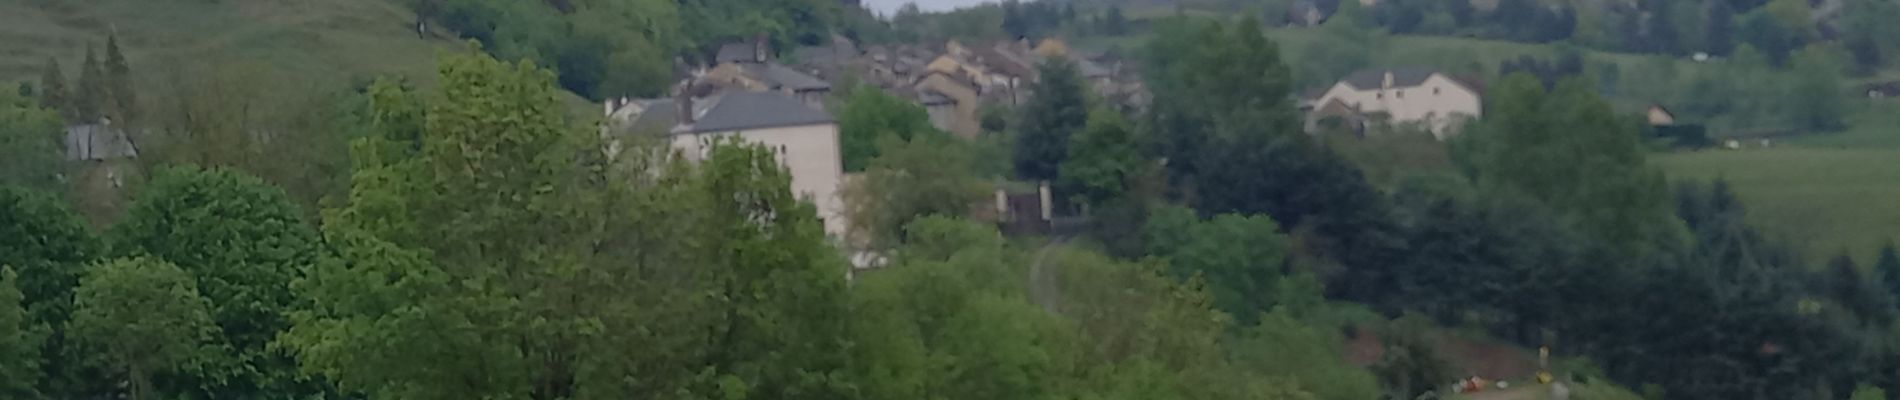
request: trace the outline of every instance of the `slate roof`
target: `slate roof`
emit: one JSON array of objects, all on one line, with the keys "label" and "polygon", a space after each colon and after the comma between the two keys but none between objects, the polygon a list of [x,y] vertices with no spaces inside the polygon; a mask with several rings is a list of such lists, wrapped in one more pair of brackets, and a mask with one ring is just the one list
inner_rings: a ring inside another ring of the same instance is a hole
[{"label": "slate roof", "polygon": [[715,63],[740,62],[757,62],[754,44],[747,42],[736,42],[722,45],[717,52],[715,58]]},{"label": "slate roof", "polygon": [[676,101],[670,98],[639,100],[643,109],[642,113],[634,118],[631,122],[626,125],[628,130],[637,133],[664,133],[670,130],[677,124],[679,113],[677,109]]},{"label": "slate roof", "polygon": [[1106,77],[1112,75],[1110,70],[1095,62],[1079,57],[1075,59],[1078,70],[1084,78],[1093,78]]},{"label": "slate roof", "polygon": [[1433,69],[1424,67],[1400,67],[1389,69],[1367,69],[1356,71],[1346,77],[1342,81],[1360,90],[1380,88],[1383,84],[1385,76],[1388,71],[1393,75],[1393,87],[1413,87],[1421,84],[1432,75],[1439,72]]},{"label": "slate roof", "polygon": [[116,129],[108,129],[96,124],[68,126],[65,131],[64,143],[68,160],[101,160],[137,157],[138,153],[123,131]]},{"label": "slate roof", "polygon": [[729,92],[715,99],[707,99],[708,106],[702,111],[697,111],[696,123],[686,128],[691,133],[717,132],[817,124],[833,122],[833,118],[828,114],[810,107],[798,100],[778,92]]},{"label": "slate roof", "polygon": [[767,63],[763,64],[746,64],[746,69],[749,74],[772,86],[782,88],[789,88],[796,91],[811,90],[828,90],[831,85],[827,82],[777,63]]}]

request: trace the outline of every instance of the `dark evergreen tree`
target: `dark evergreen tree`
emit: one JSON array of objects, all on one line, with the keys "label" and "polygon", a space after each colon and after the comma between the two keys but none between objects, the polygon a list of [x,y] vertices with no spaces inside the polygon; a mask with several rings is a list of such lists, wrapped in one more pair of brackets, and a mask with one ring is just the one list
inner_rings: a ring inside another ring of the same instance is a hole
[{"label": "dark evergreen tree", "polygon": [[110,35],[108,39],[104,69],[106,84],[106,90],[109,94],[107,102],[110,107],[103,107],[110,110],[109,116],[113,118],[116,123],[124,123],[136,117],[136,95],[130,75],[129,66],[117,42],[116,35]]},{"label": "dark evergreen tree", "polygon": [[1031,88],[1032,96],[1022,109],[1021,124],[1017,127],[1015,149],[1013,159],[1016,172],[1019,178],[1037,181],[1057,179],[1059,166],[1068,156],[1069,139],[1088,123],[1088,105],[1083,81],[1073,62],[1054,56],[1038,66],[1039,81]]},{"label": "dark evergreen tree", "polygon": [[1733,19],[1735,14],[1734,9],[1725,1],[1711,1],[1708,9],[1707,20],[1703,51],[1714,55],[1723,56],[1728,55],[1733,49]]},{"label": "dark evergreen tree", "polygon": [[61,70],[56,60],[49,57],[43,69],[39,89],[39,96],[38,100],[41,107],[58,111],[61,117],[71,122],[77,120],[76,110],[73,106],[73,97],[69,91]]},{"label": "dark evergreen tree", "polygon": [[82,67],[78,83],[78,90],[74,100],[77,120],[68,122],[83,124],[97,123],[101,117],[106,116],[106,110],[108,91],[106,87],[105,77],[93,48],[88,46]]},{"label": "dark evergreen tree", "polygon": [[1874,268],[1876,272],[1887,291],[1895,297],[1900,299],[1900,252],[1897,252],[1893,242],[1889,241],[1881,248]]}]

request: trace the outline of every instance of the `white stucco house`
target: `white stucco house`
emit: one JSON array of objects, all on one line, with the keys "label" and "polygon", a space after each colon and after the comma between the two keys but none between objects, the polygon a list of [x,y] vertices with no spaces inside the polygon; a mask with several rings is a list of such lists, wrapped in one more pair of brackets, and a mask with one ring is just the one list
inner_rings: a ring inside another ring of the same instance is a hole
[{"label": "white stucco house", "polygon": [[1408,67],[1388,69],[1372,69],[1357,71],[1331,86],[1315,98],[1305,100],[1308,131],[1314,131],[1329,118],[1340,118],[1368,123],[1419,124],[1441,140],[1455,133],[1466,122],[1482,116],[1482,98],[1478,89],[1449,75],[1429,68]]},{"label": "white stucco house", "polygon": [[791,174],[791,190],[797,196],[813,204],[827,234],[842,238],[847,226],[840,191],[843,180],[838,127],[833,117],[779,91],[753,92],[734,91],[686,102],[676,124],[667,135],[670,145],[692,161],[698,161],[707,155],[711,145],[721,138],[736,137],[745,142],[764,146],[774,152],[780,163]]}]

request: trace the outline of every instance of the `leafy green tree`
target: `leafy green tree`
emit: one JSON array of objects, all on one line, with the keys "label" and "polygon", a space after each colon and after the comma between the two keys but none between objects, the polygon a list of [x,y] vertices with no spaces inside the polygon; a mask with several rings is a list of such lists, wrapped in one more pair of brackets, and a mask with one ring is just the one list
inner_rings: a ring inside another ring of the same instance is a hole
[{"label": "leafy green tree", "polygon": [[50,332],[48,326],[34,319],[26,310],[25,299],[17,285],[18,277],[12,268],[0,266],[0,394],[10,398],[26,399],[39,397],[40,393],[37,387],[43,374],[41,348]]},{"label": "leafy green tree", "polygon": [[[1231,26],[1185,20],[1166,23],[1149,44],[1148,70],[1155,94],[1155,109],[1151,112],[1161,155],[1166,159],[1170,182],[1190,188],[1199,187],[1199,174],[1231,167],[1210,159],[1209,155],[1245,136],[1291,136],[1299,127],[1297,113],[1291,100],[1291,72],[1281,61],[1277,46],[1266,39],[1253,19],[1245,19]],[[1204,172],[1200,165],[1210,165]]]},{"label": "leafy green tree", "polygon": [[1742,15],[1735,34],[1738,41],[1750,45],[1763,54],[1768,60],[1776,65],[1780,65],[1786,61],[1789,55],[1803,43],[1798,28],[1786,25],[1784,21],[1766,9],[1762,8]]},{"label": "leafy green tree", "polygon": [[906,237],[903,227],[921,217],[935,215],[953,217],[968,216],[990,197],[990,185],[975,173],[977,160],[971,145],[948,138],[917,137],[905,142],[888,135],[883,141],[881,154],[870,161],[870,167],[856,180],[848,184],[843,192],[851,226],[849,237],[860,244],[882,249],[892,248]]},{"label": "leafy green tree", "polygon": [[148,255],[172,262],[198,281],[195,287],[210,303],[211,314],[218,327],[219,342],[233,346],[234,356],[208,365],[195,388],[212,397],[245,397],[313,390],[298,387],[299,378],[289,354],[268,346],[289,325],[285,317],[295,299],[288,286],[316,256],[316,233],[300,219],[303,214],[282,190],[258,179],[229,169],[201,170],[183,166],[159,171],[134,201],[123,220],[109,231],[110,241],[120,256]]},{"label": "leafy green tree", "polygon": [[57,191],[63,189],[61,174],[66,162],[63,143],[64,131],[57,111],[37,105],[33,100],[8,92],[0,92],[0,185],[11,185],[49,191]]},{"label": "leafy green tree", "polygon": [[1380,337],[1385,347],[1380,359],[1371,368],[1386,388],[1391,398],[1416,398],[1422,394],[1437,390],[1438,386],[1455,378],[1452,366],[1429,342],[1430,319],[1409,314],[1391,322],[1381,331]]},{"label": "leafy green tree", "polygon": [[[305,371],[333,378],[341,389],[382,398],[645,398],[838,398],[849,385],[844,381],[844,262],[825,240],[813,209],[790,193],[789,178],[765,148],[721,142],[696,168],[665,159],[609,164],[595,153],[590,134],[568,122],[548,71],[474,54],[447,58],[440,67],[442,87],[416,104],[411,96],[378,89],[376,117],[385,132],[358,140],[348,206],[326,212],[325,237],[339,252],[320,261],[294,288],[314,306],[294,314],[295,325],[281,340],[296,352]],[[403,145],[413,133],[417,150]]]},{"label": "leafy green tree", "polygon": [[99,122],[100,118],[107,115],[109,108],[109,91],[104,73],[92,47],[89,45],[82,65],[78,83],[78,89],[73,98],[76,119],[70,122],[82,124],[91,124]]},{"label": "leafy green tree", "polygon": [[1886,400],[1886,393],[1882,388],[1868,385],[1863,383],[1856,387],[1850,396],[1850,400]]},{"label": "leafy green tree", "polygon": [[907,143],[919,137],[933,137],[946,136],[930,124],[929,117],[923,108],[871,86],[862,85],[855,88],[838,111],[839,143],[844,171],[850,172],[864,171],[879,155],[879,145],[883,137],[890,136]]},{"label": "leafy green tree", "polygon": [[1261,314],[1272,309],[1276,303],[1280,282],[1286,274],[1285,267],[1289,250],[1289,241],[1272,219],[1265,216],[1247,216],[1224,214],[1205,221],[1200,220],[1191,210],[1179,207],[1162,207],[1153,212],[1145,229],[1149,254],[1167,261],[1171,274],[1184,281],[1199,277],[1206,280],[1208,291],[1216,308],[1236,317],[1243,326],[1249,324]]},{"label": "leafy green tree", "polygon": [[1846,2],[1840,15],[1841,43],[1852,56],[1858,71],[1873,72],[1888,64],[1900,49],[1900,43],[1892,39],[1900,36],[1900,25],[1886,23],[1900,17],[1900,5],[1890,1],[1866,0],[1854,0]]},{"label": "leafy green tree", "polygon": [[1485,120],[1455,143],[1453,158],[1480,187],[1496,188],[1523,194],[1554,208],[1575,229],[1624,254],[1645,254],[1679,245],[1680,226],[1670,217],[1669,198],[1660,173],[1645,164],[1636,122],[1618,117],[1586,82],[1574,79],[1564,81],[1547,94],[1535,78],[1518,73],[1491,89]]},{"label": "leafy green tree", "polygon": [[209,304],[198,292],[190,274],[176,266],[156,258],[141,257],[117,259],[93,265],[75,292],[75,310],[68,331],[72,338],[90,350],[90,359],[102,367],[125,376],[130,383],[126,390],[130,399],[147,399],[166,395],[155,392],[152,378],[161,374],[188,373],[218,349],[214,337],[216,329],[209,312]]},{"label": "leafy green tree", "polygon": [[1030,180],[1055,180],[1059,175],[1059,167],[1070,153],[1069,148],[1071,137],[1084,128],[1088,121],[1089,107],[1086,88],[1074,63],[1064,58],[1056,57],[1039,64],[1037,68],[1039,79],[1030,89],[1032,96],[1022,108],[1020,122],[1016,127],[1016,142],[1012,153],[1017,177]]},{"label": "leafy green tree", "polygon": [[83,266],[99,254],[101,246],[83,220],[63,202],[48,194],[12,187],[0,187],[0,265],[9,266],[19,274],[12,284],[24,295],[22,306],[31,318],[31,324],[49,327],[54,330],[47,340],[39,357],[47,379],[39,386],[45,394],[53,396],[78,397],[90,385],[77,375],[79,365],[71,360],[65,326],[71,315],[73,289],[78,286]]},{"label": "leafy green tree", "polygon": [[[722,375],[721,381],[743,382],[745,392],[761,398],[802,399],[838,398],[849,388],[848,378],[842,374],[847,301],[841,276],[847,267],[834,248],[827,245],[812,208],[789,193],[790,177],[778,169],[770,152],[762,147],[745,145],[722,145],[700,169],[701,177],[710,190],[709,198],[738,200],[715,204],[710,218],[720,237],[709,265],[723,266],[715,293],[726,300],[715,308],[726,313],[713,327],[725,335],[710,342],[710,367]],[[767,215],[774,217],[766,222],[757,222]]]},{"label": "leafy green tree", "polygon": [[915,237],[897,252],[902,259],[887,269],[863,276],[853,289],[852,304],[853,370],[865,398],[922,398],[972,396],[1008,399],[1030,399],[1061,395],[1069,389],[1071,361],[1076,357],[1073,332],[1057,319],[1024,299],[1020,275],[1021,255],[1008,249],[994,229],[972,222],[941,217],[925,217],[907,227]]},{"label": "leafy green tree", "polygon": [[108,36],[105,61],[103,68],[106,90],[109,94],[106,100],[110,106],[111,114],[115,122],[123,124],[133,120],[138,114],[136,92],[127,61],[121,51],[116,38],[116,34]]},{"label": "leafy green tree", "polygon": [[74,94],[69,89],[57,60],[49,57],[43,67],[40,81],[38,87],[38,103],[41,108],[57,111],[57,115],[67,120],[77,120],[76,109],[74,109]]},{"label": "leafy green tree", "polygon": [[1380,395],[1378,380],[1368,371],[1348,364],[1340,357],[1342,339],[1336,331],[1316,326],[1309,326],[1294,318],[1291,312],[1281,308],[1260,315],[1258,323],[1241,329],[1237,339],[1230,346],[1236,364],[1261,375],[1287,378],[1300,389],[1322,399],[1377,399]]},{"label": "leafy green tree", "polygon": [[1842,94],[1843,80],[1841,75],[1842,67],[1838,62],[1840,58],[1835,52],[1824,46],[1808,46],[1794,54],[1791,62],[1795,77],[1787,93],[1783,97],[1787,102],[1786,107],[1790,125],[1799,128],[1821,130],[1832,130],[1844,127],[1845,103],[1847,97]]},{"label": "leafy green tree", "polygon": [[1109,200],[1126,195],[1133,180],[1150,173],[1152,164],[1140,153],[1145,139],[1118,114],[1112,111],[1099,108],[1091,113],[1087,125],[1071,139],[1066,159],[1059,165],[1057,188],[1071,197],[1070,201],[1079,205],[1098,206]]},{"label": "leafy green tree", "polygon": [[154,109],[141,117],[140,159],[153,171],[166,164],[184,164],[207,168],[226,168],[238,170],[279,186],[314,215],[315,207],[326,197],[343,195],[349,168],[348,139],[366,135],[374,122],[364,106],[370,96],[347,88],[300,81],[256,64],[218,64],[186,69],[170,79],[161,95],[169,100],[166,107]]}]

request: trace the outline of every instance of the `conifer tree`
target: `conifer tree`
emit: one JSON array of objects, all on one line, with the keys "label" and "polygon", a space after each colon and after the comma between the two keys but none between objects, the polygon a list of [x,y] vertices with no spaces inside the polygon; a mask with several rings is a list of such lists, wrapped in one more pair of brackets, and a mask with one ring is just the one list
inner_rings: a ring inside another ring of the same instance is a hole
[{"label": "conifer tree", "polygon": [[104,69],[107,89],[110,95],[106,103],[111,111],[110,115],[117,121],[128,120],[136,116],[136,96],[129,73],[129,66],[117,43],[116,35],[111,35],[108,39]]},{"label": "conifer tree", "polygon": [[79,120],[70,122],[85,124],[96,123],[102,117],[106,115],[106,91],[103,73],[95,52],[92,47],[88,46],[78,83],[78,90],[74,98],[76,113]]},{"label": "conifer tree", "polygon": [[38,99],[40,107],[58,111],[61,117],[72,121],[76,116],[72,107],[70,94],[66,86],[65,79],[56,59],[49,57],[44,67],[39,88]]}]

